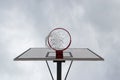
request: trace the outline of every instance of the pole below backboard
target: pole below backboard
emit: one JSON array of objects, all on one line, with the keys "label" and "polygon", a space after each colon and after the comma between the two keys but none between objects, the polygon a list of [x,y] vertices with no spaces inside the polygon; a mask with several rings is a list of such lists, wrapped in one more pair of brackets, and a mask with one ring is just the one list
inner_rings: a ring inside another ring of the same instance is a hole
[{"label": "pole below backboard", "polygon": [[62,76],[61,73],[62,75],[62,63],[63,62],[59,61],[57,63],[57,80],[61,80]]}]

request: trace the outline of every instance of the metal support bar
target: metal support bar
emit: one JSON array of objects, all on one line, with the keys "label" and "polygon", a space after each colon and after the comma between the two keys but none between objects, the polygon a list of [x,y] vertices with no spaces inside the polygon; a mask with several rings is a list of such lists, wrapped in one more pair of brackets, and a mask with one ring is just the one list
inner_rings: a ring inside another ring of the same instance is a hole
[{"label": "metal support bar", "polygon": [[54,80],[54,77],[53,76],[50,68],[47,60],[46,59],[46,63],[51,76],[52,80]]},{"label": "metal support bar", "polygon": [[73,60],[71,60],[71,62],[67,72],[64,80],[66,80],[69,72],[72,64],[73,62]]},{"label": "metal support bar", "polygon": [[[57,80],[62,80],[62,62],[65,62],[63,61],[55,61],[53,62],[57,62]],[[55,80],[53,76],[49,65],[47,60],[46,59],[46,63],[51,76],[52,80]],[[73,62],[73,60],[71,60],[71,62],[67,72],[65,77],[64,80],[66,80],[68,75]]]},{"label": "metal support bar", "polygon": [[61,66],[62,62],[60,61],[58,61],[57,64],[57,80],[62,80],[62,64]]}]

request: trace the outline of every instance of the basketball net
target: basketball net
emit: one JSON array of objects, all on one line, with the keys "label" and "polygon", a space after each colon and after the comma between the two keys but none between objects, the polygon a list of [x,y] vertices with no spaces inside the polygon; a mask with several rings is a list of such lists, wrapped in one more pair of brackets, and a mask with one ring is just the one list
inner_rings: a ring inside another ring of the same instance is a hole
[{"label": "basketball net", "polygon": [[70,34],[66,29],[62,28],[56,28],[52,30],[49,34],[47,38],[49,39],[47,41],[49,42],[47,43],[49,47],[56,51],[56,59],[63,59],[63,51],[65,50],[70,46],[71,42],[71,35]]}]

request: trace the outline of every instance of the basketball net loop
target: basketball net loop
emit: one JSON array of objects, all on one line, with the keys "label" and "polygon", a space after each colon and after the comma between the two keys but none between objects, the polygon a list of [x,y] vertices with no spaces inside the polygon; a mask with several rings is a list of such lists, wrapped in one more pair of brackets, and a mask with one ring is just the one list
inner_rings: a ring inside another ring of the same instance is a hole
[{"label": "basketball net loop", "polygon": [[66,29],[62,28],[56,28],[54,29],[49,33],[48,38],[48,43],[49,47],[53,49],[54,51],[55,49],[56,55],[56,59],[63,59],[63,51],[65,50],[70,46],[71,42],[71,35],[70,34]]}]

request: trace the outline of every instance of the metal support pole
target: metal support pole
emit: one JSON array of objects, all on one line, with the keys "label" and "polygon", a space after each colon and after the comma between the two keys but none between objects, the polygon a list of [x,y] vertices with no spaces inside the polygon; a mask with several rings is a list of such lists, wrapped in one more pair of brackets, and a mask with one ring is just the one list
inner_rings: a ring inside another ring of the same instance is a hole
[{"label": "metal support pole", "polygon": [[62,63],[63,62],[59,61],[57,63],[57,80],[62,80]]},{"label": "metal support pole", "polygon": [[[55,60],[53,61],[57,63],[57,80],[62,80],[62,62],[65,62],[65,60],[59,61]],[[51,76],[52,80],[54,80],[54,78],[51,71],[50,67],[46,59],[46,63]],[[66,80],[69,72],[72,64],[73,62],[73,60],[72,60],[69,66],[68,70],[64,79],[65,80]]]}]

